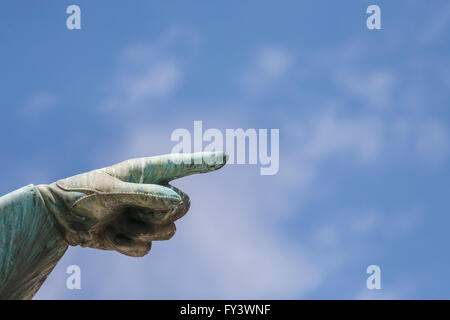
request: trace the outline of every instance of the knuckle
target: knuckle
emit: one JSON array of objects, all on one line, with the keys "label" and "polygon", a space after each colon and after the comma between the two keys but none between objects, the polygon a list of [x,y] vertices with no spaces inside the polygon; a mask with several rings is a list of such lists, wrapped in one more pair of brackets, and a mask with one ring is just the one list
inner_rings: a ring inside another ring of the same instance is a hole
[{"label": "knuckle", "polygon": [[176,227],[174,223],[171,223],[171,224],[164,226],[158,233],[158,237],[157,235],[158,240],[169,240],[175,235],[176,231]]}]

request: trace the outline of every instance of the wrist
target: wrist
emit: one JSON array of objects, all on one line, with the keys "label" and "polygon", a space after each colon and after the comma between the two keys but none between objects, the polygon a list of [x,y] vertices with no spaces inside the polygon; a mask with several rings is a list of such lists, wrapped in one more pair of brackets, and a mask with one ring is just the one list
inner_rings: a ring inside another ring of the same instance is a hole
[{"label": "wrist", "polygon": [[70,192],[63,190],[54,183],[49,185],[38,185],[36,188],[40,194],[50,215],[54,221],[57,228],[67,243],[73,246],[83,244],[85,236],[83,236],[88,230],[93,223],[89,223],[84,217],[79,216],[73,211],[71,197],[67,195]]}]

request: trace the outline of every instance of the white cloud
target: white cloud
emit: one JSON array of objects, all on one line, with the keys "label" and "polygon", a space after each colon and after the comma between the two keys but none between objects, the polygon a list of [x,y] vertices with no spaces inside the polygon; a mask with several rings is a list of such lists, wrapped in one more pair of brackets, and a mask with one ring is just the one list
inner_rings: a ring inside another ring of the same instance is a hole
[{"label": "white cloud", "polygon": [[417,129],[417,150],[420,155],[425,159],[434,163],[440,163],[444,160],[448,158],[449,150],[449,137],[447,128],[441,123],[438,121],[435,120],[431,121],[425,121],[419,124]]},{"label": "white cloud", "polygon": [[313,235],[315,244],[319,247],[323,249],[334,249],[339,245],[340,237],[339,231],[336,227],[335,225],[329,224],[325,224],[320,226],[315,230]]},{"label": "white cloud", "polygon": [[[412,279],[405,276],[399,279],[392,283],[385,282],[383,275],[383,269],[381,266],[381,289],[370,290],[366,288],[361,289],[356,295],[354,299],[361,300],[392,300],[411,299],[412,294],[417,290],[417,284],[416,286],[417,278]],[[366,275],[369,277],[369,274]]]},{"label": "white cloud", "polygon": [[260,94],[265,90],[277,84],[288,72],[292,64],[292,56],[286,49],[275,47],[265,47],[256,53],[250,66],[241,76],[240,81],[245,90],[252,95]]},{"label": "white cloud", "polygon": [[395,85],[396,79],[392,72],[384,70],[367,71],[366,73],[353,73],[346,70],[345,72],[341,70],[335,74],[335,82],[350,94],[359,99],[364,104],[371,105],[378,108],[387,107],[392,102],[391,95]]},{"label": "white cloud", "polygon": [[[429,163],[431,169],[436,168],[436,165],[442,164],[449,156],[449,144],[448,146],[449,136],[448,127],[439,119],[428,117],[419,119],[404,118],[399,120],[394,120],[390,125],[388,134],[391,138],[390,144],[396,148],[397,152],[401,152],[403,155],[408,154],[412,156],[416,161]],[[412,157],[407,160],[412,161]]]},{"label": "white cloud", "polygon": [[180,68],[176,62],[168,61],[163,61],[149,66],[140,74],[133,77],[125,76],[120,81],[123,85],[124,90],[132,105],[147,100],[168,96],[174,92],[181,79],[181,75]]},{"label": "white cloud", "polygon": [[383,127],[379,120],[375,118],[366,117],[342,118],[327,112],[313,119],[310,124],[310,129],[307,133],[305,144],[302,150],[306,157],[310,157],[313,160],[318,160],[322,158],[336,156],[345,154],[347,160],[350,152],[357,160],[368,161],[374,160],[379,154],[382,147],[383,139]]},{"label": "white cloud", "polygon": [[284,124],[283,137],[287,140],[288,144],[296,147],[284,150],[281,156],[280,178],[286,184],[299,190],[298,199],[306,197],[311,186],[315,185],[322,176],[322,165],[332,158],[336,166],[347,167],[357,165],[369,167],[378,163],[389,141],[386,135],[386,127],[378,117],[370,116],[340,116],[334,111],[326,109],[313,115],[296,120],[294,119],[288,121]]},{"label": "white cloud", "polygon": [[[190,56],[195,52],[199,42],[198,36],[192,32],[184,29],[172,28],[160,38],[148,44],[139,43],[131,44],[122,50],[117,67],[117,71],[112,80],[107,86],[108,93],[105,99],[100,102],[100,110],[107,111],[116,111],[122,113],[133,112],[137,109],[149,108],[157,109],[160,104],[173,96],[182,84],[184,71]],[[177,51],[172,49],[177,46]]]},{"label": "white cloud", "polygon": [[56,95],[52,93],[48,92],[39,92],[30,97],[30,98],[26,103],[23,109],[23,113],[28,116],[32,116],[37,115],[50,109],[55,106],[58,100]]}]

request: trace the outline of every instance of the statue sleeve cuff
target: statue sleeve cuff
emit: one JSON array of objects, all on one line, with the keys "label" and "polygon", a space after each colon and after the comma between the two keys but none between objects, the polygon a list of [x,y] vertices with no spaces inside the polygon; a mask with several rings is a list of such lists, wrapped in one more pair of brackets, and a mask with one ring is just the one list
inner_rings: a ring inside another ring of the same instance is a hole
[{"label": "statue sleeve cuff", "polygon": [[31,299],[43,283],[67,249],[67,245],[57,228],[53,217],[45,205],[44,201],[35,186],[29,185],[8,194],[0,198],[0,299]]}]

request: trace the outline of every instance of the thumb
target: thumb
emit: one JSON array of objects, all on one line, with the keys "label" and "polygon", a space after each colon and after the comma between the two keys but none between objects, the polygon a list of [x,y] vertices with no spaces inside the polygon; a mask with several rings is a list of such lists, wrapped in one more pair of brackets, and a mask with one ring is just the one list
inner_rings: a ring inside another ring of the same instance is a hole
[{"label": "thumb", "polygon": [[167,187],[155,184],[142,184],[126,182],[120,182],[109,196],[120,196],[130,206],[137,206],[161,210],[171,209],[179,205],[182,199],[178,193]]},{"label": "thumb", "polygon": [[138,184],[134,183],[120,182],[115,185],[114,188],[106,192],[98,192],[82,198],[72,205],[77,208],[84,209],[94,212],[96,208],[104,207],[109,208],[113,212],[120,208],[133,207],[147,208],[153,211],[167,211],[172,209],[181,204],[182,198],[173,190],[167,187],[153,184]]}]

